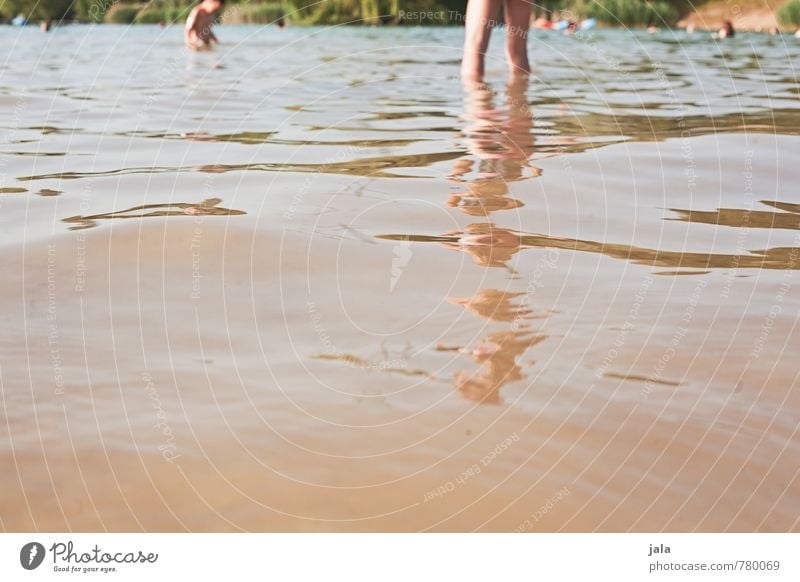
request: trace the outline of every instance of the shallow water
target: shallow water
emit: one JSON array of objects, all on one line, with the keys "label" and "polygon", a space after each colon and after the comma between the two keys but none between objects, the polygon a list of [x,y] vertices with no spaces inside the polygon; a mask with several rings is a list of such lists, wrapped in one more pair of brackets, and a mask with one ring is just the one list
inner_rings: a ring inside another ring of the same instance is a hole
[{"label": "shallow water", "polygon": [[457,77],[462,30],[454,28],[307,28],[221,27],[219,51],[186,55],[179,27],[73,27],[53,31],[2,28],[0,200],[0,251],[6,275],[1,281],[0,389],[3,419],[0,524],[6,530],[214,530],[787,531],[800,529],[798,347],[800,243],[800,106],[796,73],[800,46],[794,38],[742,34],[719,45],[704,34],[599,32],[588,38],[534,32],[530,42],[535,71],[529,84],[506,83],[500,40],[494,39],[486,86],[463,89]]}]

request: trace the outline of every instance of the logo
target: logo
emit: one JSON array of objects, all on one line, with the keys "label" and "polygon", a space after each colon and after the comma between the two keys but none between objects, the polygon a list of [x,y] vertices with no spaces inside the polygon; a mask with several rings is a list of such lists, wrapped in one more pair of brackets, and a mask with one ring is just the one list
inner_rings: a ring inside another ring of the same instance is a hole
[{"label": "logo", "polygon": [[20,562],[23,568],[27,570],[33,570],[40,566],[45,557],[45,549],[43,545],[37,542],[29,542],[23,546],[20,552]]}]

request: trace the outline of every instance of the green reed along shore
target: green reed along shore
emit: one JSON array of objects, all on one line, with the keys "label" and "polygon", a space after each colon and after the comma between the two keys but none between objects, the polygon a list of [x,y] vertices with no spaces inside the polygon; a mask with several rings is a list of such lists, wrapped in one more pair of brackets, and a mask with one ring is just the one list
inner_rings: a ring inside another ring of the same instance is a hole
[{"label": "green reed along shore", "polygon": [[[318,4],[306,0],[262,1],[250,0],[229,0],[222,21],[230,23],[271,23],[283,17],[294,24],[360,24],[461,25],[466,4],[465,0],[327,0]],[[132,23],[168,23],[182,20],[194,3],[184,0],[155,0],[151,2],[141,2],[102,0],[0,0],[0,16],[7,21],[20,13],[32,21],[47,18],[88,22]],[[613,25],[641,25],[645,24],[672,25],[690,8],[687,0],[547,0],[536,4],[534,12],[542,17],[565,11],[573,19],[592,17],[603,23]]]},{"label": "green reed along shore", "polygon": [[782,24],[787,26],[791,25],[796,27],[800,26],[800,0],[791,0],[779,7],[776,14],[778,21]]},{"label": "green reed along shore", "polygon": [[[372,25],[462,25],[466,0],[328,0],[316,3],[309,0],[260,1],[256,0],[230,0],[222,17],[222,23],[237,24],[268,24],[283,19],[294,24],[327,25],[337,24]],[[20,13],[30,20],[52,19],[86,22],[165,24],[183,21],[194,3],[187,0],[154,0],[150,2],[103,0],[0,0],[0,18],[7,21]],[[534,15],[549,17],[555,15],[574,20],[594,18],[604,26],[639,26],[653,24],[660,26],[674,26],[680,18],[702,4],[681,0],[545,0],[534,5]],[[788,0],[777,11],[778,21],[787,26],[800,26],[800,0]]]}]

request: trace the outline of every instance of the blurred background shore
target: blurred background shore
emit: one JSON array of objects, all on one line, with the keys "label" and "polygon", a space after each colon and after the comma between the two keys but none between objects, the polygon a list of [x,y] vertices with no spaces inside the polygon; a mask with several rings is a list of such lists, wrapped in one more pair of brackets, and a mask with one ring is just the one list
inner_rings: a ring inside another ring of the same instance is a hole
[{"label": "blurred background shore", "polygon": [[[645,26],[717,30],[725,20],[731,21],[738,31],[794,31],[800,26],[800,0],[745,0],[734,2],[722,0],[694,3],[683,0],[655,0],[649,3],[642,0],[557,0],[534,3],[531,23],[543,18],[552,21],[595,19],[600,26]],[[332,25],[337,24],[371,25],[462,25],[466,2],[462,0],[329,0],[319,3],[312,3],[305,0],[264,1],[230,0],[221,21],[227,24],[268,24],[283,20],[292,24]],[[147,2],[100,0],[3,0],[0,4],[0,23],[28,24],[51,19],[57,22],[99,22],[119,24],[167,24],[184,21],[193,4],[190,0],[155,0]]]}]

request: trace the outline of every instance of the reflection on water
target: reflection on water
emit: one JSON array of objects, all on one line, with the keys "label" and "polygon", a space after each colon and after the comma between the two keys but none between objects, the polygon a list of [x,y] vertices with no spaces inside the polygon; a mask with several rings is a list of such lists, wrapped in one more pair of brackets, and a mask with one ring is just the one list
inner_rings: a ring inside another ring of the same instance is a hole
[{"label": "reflection on water", "polygon": [[[483,83],[467,84],[464,120],[466,124],[459,136],[467,148],[467,154],[455,162],[449,180],[463,186],[464,191],[451,194],[445,204],[446,208],[456,208],[468,215],[485,217],[495,212],[523,207],[522,201],[509,196],[509,184],[541,176],[541,169],[530,166],[529,159],[536,150],[533,116],[527,101],[528,78],[514,78],[507,85],[501,98],[492,87]],[[449,301],[484,319],[496,322],[511,322],[513,329],[489,333],[475,347],[447,348],[439,346],[439,350],[456,351],[469,357],[479,366],[475,372],[459,371],[454,373],[456,390],[467,400],[485,404],[501,403],[500,391],[503,386],[523,379],[522,367],[517,362],[531,347],[545,340],[546,336],[530,331],[527,322],[535,317],[533,311],[523,302],[527,294],[482,288],[469,298],[449,297]],[[515,252],[502,242],[503,235],[489,223],[473,225],[474,235],[467,244],[477,263],[487,266],[504,266]],[[449,233],[437,239],[446,247],[460,250],[461,239],[453,239],[455,243],[444,242],[443,238],[454,235]],[[502,99],[501,107],[494,103]],[[395,239],[409,241],[411,237]]]},{"label": "reflection on water", "polygon": [[[795,269],[800,268],[800,204],[793,186],[800,181],[800,100],[789,65],[800,59],[800,45],[748,34],[719,45],[700,35],[599,30],[588,39],[532,31],[537,64],[529,84],[508,83],[496,74],[503,43],[493,45],[486,83],[463,88],[456,76],[463,29],[420,27],[265,30],[226,26],[226,50],[184,58],[178,28],[69,26],[46,36],[13,30],[0,80],[0,102],[9,113],[0,123],[2,296],[1,390],[9,439],[0,448],[2,466],[22,468],[0,473],[2,527],[14,530],[422,530],[514,530],[564,486],[571,492],[534,525],[543,530],[797,530],[800,499],[795,465],[779,461],[798,455],[796,374],[790,348],[798,342]],[[424,499],[505,441],[514,445],[440,499]],[[203,245],[192,245],[197,224],[180,218],[203,217]],[[174,447],[180,456],[164,461],[163,449]],[[171,438],[153,426],[168,423]]]},{"label": "reflection on water", "polygon": [[448,302],[461,306],[473,314],[491,321],[506,322],[545,318],[550,315],[550,311],[535,313],[523,300],[528,297],[527,293],[519,292],[501,291],[493,289],[482,289],[470,298],[463,298],[449,297]]},{"label": "reflection on water", "polygon": [[[413,176],[386,171],[395,168],[419,168],[460,157],[461,152],[440,152],[442,153],[419,154],[363,158],[342,162],[334,161],[315,164],[267,163],[231,164],[206,164],[197,166],[149,167],[138,167],[92,172],[65,172],[19,177],[18,180],[27,181],[54,179],[67,180],[127,175],[192,172],[211,173],[219,174],[230,172],[258,171],[267,172],[324,173],[378,178],[383,177],[403,178]],[[357,149],[360,142],[353,142],[352,147]]]},{"label": "reflection on water", "polygon": [[[491,86],[481,83],[466,86],[464,121],[465,125],[459,136],[467,151],[457,156],[448,180],[464,189],[451,194],[445,204],[446,208],[456,208],[468,215],[485,217],[494,212],[523,207],[523,202],[509,196],[509,184],[541,176],[541,170],[530,165],[528,160],[536,150],[533,116],[527,102],[527,81],[517,78],[506,85],[504,93],[500,97]],[[524,378],[521,367],[516,361],[530,348],[547,338],[529,330],[527,321],[535,318],[546,317],[549,313],[534,314],[532,309],[515,301],[528,297],[525,293],[506,292],[494,289],[481,289],[469,298],[451,297],[447,300],[482,318],[496,322],[513,322],[513,330],[491,332],[474,347],[455,347],[437,346],[437,351],[453,351],[470,357],[479,367],[476,372],[459,371],[454,373],[456,389],[465,398],[475,402],[496,404],[501,402],[500,387]],[[469,248],[479,263],[489,266],[504,266],[515,251],[505,252],[496,235],[503,236],[489,223],[472,226],[477,232]],[[326,357],[364,366],[365,361],[358,356],[333,354]],[[400,119],[426,116],[430,111],[389,116],[382,114],[379,119]],[[394,240],[415,240],[410,237],[394,237]],[[447,248],[458,248],[458,244],[446,244]],[[438,239],[444,241],[452,232]],[[495,101],[503,101],[499,107]]]},{"label": "reflection on water", "polygon": [[669,210],[679,213],[679,217],[670,219],[675,220],[741,228],[764,228],[800,230],[800,204],[795,204],[776,201],[761,200],[761,203],[781,210],[784,212],[774,212],[759,210],[727,208],[721,208],[714,211],[684,210],[673,208]]},{"label": "reflection on water", "polygon": [[480,366],[476,372],[459,371],[454,373],[456,390],[466,399],[480,403],[497,404],[501,402],[500,390],[504,385],[524,379],[521,365],[516,361],[521,357],[533,346],[545,340],[547,336],[530,331],[528,321],[532,319],[547,317],[548,313],[534,315],[533,310],[519,300],[527,295],[523,293],[514,293],[491,289],[481,289],[471,298],[448,298],[451,303],[462,306],[473,314],[491,321],[502,322],[513,322],[512,329],[490,333],[473,348],[453,348],[437,347],[441,351],[456,351],[473,359]]},{"label": "reflection on water", "polygon": [[393,373],[409,376],[416,376],[429,377],[429,374],[423,370],[411,369],[406,367],[388,364],[385,362],[392,362],[387,358],[382,361],[378,361],[370,360],[354,354],[334,353],[324,353],[312,356],[313,359],[328,361],[335,361],[342,362],[350,367],[363,370],[378,371]]},{"label": "reflection on water", "polygon": [[12,151],[7,151],[2,153],[3,155],[24,156],[54,157],[59,157],[67,155],[66,152],[42,152],[38,151],[34,152]]},{"label": "reflection on water", "polygon": [[605,372],[604,377],[623,380],[641,382],[647,382],[664,386],[680,386],[679,382],[662,379],[651,376],[647,376],[635,374],[624,374],[613,372]]},{"label": "reflection on water", "polygon": [[[205,142],[233,143],[245,145],[264,145],[268,144],[290,146],[351,146],[360,148],[400,147],[416,143],[422,140],[412,139],[381,139],[361,140],[357,142],[349,141],[284,139],[275,137],[280,132],[255,132],[251,131],[228,134],[212,134],[204,132],[191,132],[179,134],[173,133],[133,132],[121,132],[114,134],[120,136],[142,138],[147,138],[159,140],[179,140]],[[73,133],[72,129],[62,133]],[[78,133],[87,133],[85,130]]]},{"label": "reflection on water", "polygon": [[529,348],[545,340],[546,336],[529,333],[503,331],[492,333],[485,337],[477,347],[471,350],[463,350],[481,367],[475,372],[456,372],[455,376],[456,388],[463,397],[469,400],[485,404],[497,404],[501,402],[500,390],[503,385],[524,379],[521,367],[517,361]]},{"label": "reflection on water", "polygon": [[762,250],[751,250],[749,255],[659,250],[628,245],[549,236],[541,234],[518,233],[486,223],[468,225],[464,230],[449,232],[439,236],[396,234],[377,235],[378,239],[420,242],[439,242],[446,248],[465,252],[471,255],[475,263],[482,266],[510,268],[505,264],[519,251],[528,248],[549,248],[601,254],[614,258],[657,267],[683,267],[699,269],[755,268],[768,269],[800,269],[800,247],[778,247]]},{"label": "reflection on water", "polygon": [[152,217],[182,216],[186,217],[197,216],[222,216],[243,215],[247,212],[217,206],[223,201],[219,198],[210,198],[197,203],[170,203],[138,205],[124,210],[85,216],[74,216],[62,219],[70,225],[69,230],[81,230],[97,226],[97,221],[115,219],[138,219]]},{"label": "reflection on water", "polygon": [[800,109],[772,109],[768,111],[756,111],[743,116],[740,112],[716,115],[688,115],[680,119],[679,124],[672,116],[660,116],[645,114],[637,114],[633,111],[601,113],[589,112],[567,115],[558,119],[557,127],[568,135],[584,135],[588,136],[623,135],[634,141],[659,141],[690,136],[698,137],[720,133],[779,133],[785,135],[800,135]]},{"label": "reflection on water", "polygon": [[[481,83],[473,85],[467,94],[465,119],[468,123],[462,133],[462,139],[466,144],[470,155],[477,158],[477,162],[469,157],[464,157],[457,160],[450,175],[451,181],[464,185],[465,191],[452,193],[447,202],[447,207],[456,208],[471,216],[486,216],[493,212],[521,207],[523,203],[519,200],[508,196],[508,183],[540,175],[541,171],[528,165],[528,159],[534,151],[535,139],[532,133],[533,119],[526,98],[527,83],[517,80],[509,84],[505,97],[505,107],[496,108],[494,102],[497,97],[492,87]],[[527,167],[528,175],[523,172]]]}]

